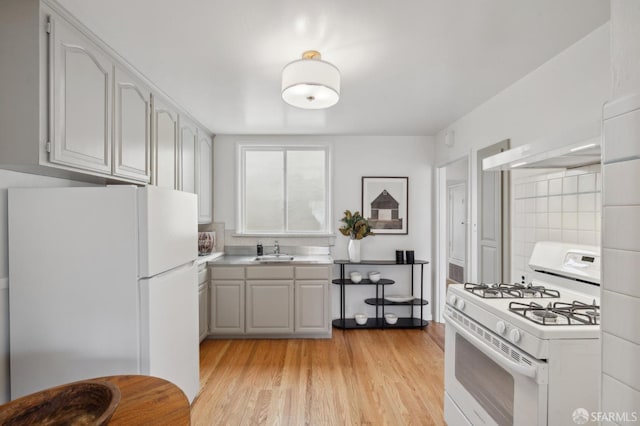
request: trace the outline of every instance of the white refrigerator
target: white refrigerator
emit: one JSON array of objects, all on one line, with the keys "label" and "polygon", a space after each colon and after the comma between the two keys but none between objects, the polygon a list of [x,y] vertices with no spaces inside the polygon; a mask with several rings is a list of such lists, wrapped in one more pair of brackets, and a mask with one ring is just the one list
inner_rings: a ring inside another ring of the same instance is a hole
[{"label": "white refrigerator", "polygon": [[193,262],[197,257],[197,200],[194,194],[155,187],[109,186],[81,188],[48,188],[8,189],[10,345],[11,393],[12,399],[50,387],[78,380],[108,375],[141,374],[159,377],[176,383],[192,402],[199,390],[199,354],[197,270]]}]

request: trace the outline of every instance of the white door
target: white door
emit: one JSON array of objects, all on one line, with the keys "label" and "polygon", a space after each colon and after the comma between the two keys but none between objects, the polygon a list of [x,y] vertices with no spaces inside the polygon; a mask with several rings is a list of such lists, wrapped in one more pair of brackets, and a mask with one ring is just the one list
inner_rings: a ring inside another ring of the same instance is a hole
[{"label": "white door", "polygon": [[51,97],[51,139],[50,162],[111,174],[111,140],[112,82],[113,64],[106,55],[83,36],[60,19],[50,18],[53,50],[49,56],[52,82]]},{"label": "white door", "polygon": [[141,353],[142,357],[141,370],[142,374],[156,376],[172,382],[182,389],[191,402],[199,393],[199,356],[197,268],[192,264],[152,278],[140,280],[141,306]]},{"label": "white door", "polygon": [[115,106],[114,123],[114,175],[146,182],[150,182],[150,148],[151,144],[150,133],[151,95],[149,89],[135,79],[119,67],[115,67],[114,77],[114,102]]},{"label": "white door", "polygon": [[449,249],[448,251],[449,261],[463,267],[465,266],[466,250],[466,213],[467,209],[466,202],[466,184],[460,184],[449,186],[448,191],[448,235]]},{"label": "white door", "polygon": [[478,196],[478,279],[483,283],[490,283],[503,282],[509,278],[509,262],[504,260],[509,259],[508,230],[508,214],[504,214],[504,210],[508,211],[508,205],[504,172],[498,171],[482,171],[482,160],[487,157],[501,152],[509,148],[509,139],[478,151],[477,158],[478,170],[477,174]]}]

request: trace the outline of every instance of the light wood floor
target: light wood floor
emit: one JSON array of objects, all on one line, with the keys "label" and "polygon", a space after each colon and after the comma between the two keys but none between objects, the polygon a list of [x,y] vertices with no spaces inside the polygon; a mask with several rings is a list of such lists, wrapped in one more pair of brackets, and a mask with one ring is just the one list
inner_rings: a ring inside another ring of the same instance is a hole
[{"label": "light wood floor", "polygon": [[192,425],[252,425],[257,424],[280,425],[443,425],[444,363],[443,354],[444,328],[443,324],[431,323],[426,330],[334,330],[332,339],[236,340],[205,340],[200,347],[201,371],[201,393],[192,406]]}]

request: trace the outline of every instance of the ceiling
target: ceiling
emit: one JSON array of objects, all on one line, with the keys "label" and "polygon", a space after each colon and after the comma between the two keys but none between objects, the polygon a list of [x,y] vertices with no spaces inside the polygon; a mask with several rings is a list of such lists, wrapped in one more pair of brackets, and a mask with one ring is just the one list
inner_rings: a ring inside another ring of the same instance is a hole
[{"label": "ceiling", "polygon": [[[597,0],[256,0],[57,0],[67,9],[213,132],[219,134],[303,134],[432,135],[519,79],[609,20],[609,1]],[[286,64],[310,49],[320,50],[324,59],[339,67],[342,75],[341,99],[337,105],[327,110],[301,110],[283,103],[280,95],[281,71]]]}]

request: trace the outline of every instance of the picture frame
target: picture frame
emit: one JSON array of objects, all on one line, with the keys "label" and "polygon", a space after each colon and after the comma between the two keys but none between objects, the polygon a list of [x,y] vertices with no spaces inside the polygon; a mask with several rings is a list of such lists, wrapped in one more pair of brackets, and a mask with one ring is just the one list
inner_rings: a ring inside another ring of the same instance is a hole
[{"label": "picture frame", "polygon": [[376,235],[408,235],[408,206],[409,202],[408,193],[408,177],[368,176],[362,177],[362,186],[361,211],[363,216],[368,219],[373,231]]}]

